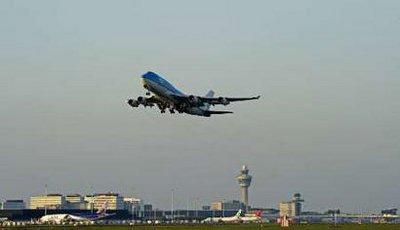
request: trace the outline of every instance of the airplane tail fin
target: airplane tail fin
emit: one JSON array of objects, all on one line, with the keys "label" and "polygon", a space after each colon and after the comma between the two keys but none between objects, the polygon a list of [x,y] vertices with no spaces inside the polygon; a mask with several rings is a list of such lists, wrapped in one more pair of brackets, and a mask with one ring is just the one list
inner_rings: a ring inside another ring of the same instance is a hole
[{"label": "airplane tail fin", "polygon": [[97,214],[101,215],[106,213],[108,205],[108,204],[107,200],[97,212]]},{"label": "airplane tail fin", "polygon": [[[214,96],[214,92],[215,91],[211,90],[204,96],[207,98],[212,98]],[[205,108],[203,109],[208,110],[209,110],[210,106],[211,105],[207,103],[206,102],[204,106]]]},{"label": "airplane tail fin", "polygon": [[240,217],[242,215],[242,211],[240,208],[237,213],[235,215],[236,217]]},{"label": "airplane tail fin", "polygon": [[262,211],[260,210],[258,210],[254,212],[255,216],[257,217],[261,217],[262,215]]},{"label": "airplane tail fin", "polygon": [[214,94],[215,94],[213,90],[211,90],[204,96],[206,97],[210,97],[210,98],[214,96]]}]

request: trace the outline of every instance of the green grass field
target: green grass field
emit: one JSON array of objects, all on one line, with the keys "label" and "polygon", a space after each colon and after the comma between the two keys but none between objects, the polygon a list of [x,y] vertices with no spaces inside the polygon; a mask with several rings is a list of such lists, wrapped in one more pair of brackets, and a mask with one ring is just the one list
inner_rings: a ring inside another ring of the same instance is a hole
[{"label": "green grass field", "polygon": [[77,229],[86,230],[93,230],[97,229],[102,230],[127,230],[131,229],[138,230],[183,230],[185,229],[198,230],[258,230],[262,229],[269,230],[288,229],[301,230],[336,230],[334,229],[343,230],[400,230],[400,224],[344,224],[335,226],[327,224],[311,224],[293,225],[288,228],[282,228],[278,225],[270,224],[259,225],[253,224],[234,224],[230,225],[226,224],[227,225],[160,225],[154,226],[150,225],[126,226],[113,225],[83,226],[70,227],[64,226],[42,226],[28,227],[0,228],[1,229],[21,229],[44,230],[52,230],[50,229],[59,230]]}]

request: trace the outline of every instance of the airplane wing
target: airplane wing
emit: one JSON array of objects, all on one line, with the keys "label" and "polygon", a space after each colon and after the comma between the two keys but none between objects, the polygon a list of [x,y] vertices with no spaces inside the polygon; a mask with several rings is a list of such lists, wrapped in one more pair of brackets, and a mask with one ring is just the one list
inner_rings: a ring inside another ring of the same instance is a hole
[{"label": "airplane wing", "polygon": [[141,96],[136,99],[137,100],[133,99],[128,99],[126,102],[133,107],[137,107],[140,105],[149,106],[151,107],[155,105],[164,105],[163,102],[154,96],[150,97],[143,97]]},{"label": "airplane wing", "polygon": [[233,102],[241,101],[256,100],[260,98],[260,96],[252,97],[240,97],[236,98],[232,97],[206,97],[196,96],[192,95],[188,96],[174,95],[174,97],[182,101],[188,102],[190,104],[202,104],[206,103],[212,105],[219,105],[219,104],[223,105],[227,105]]},{"label": "airplane wing", "polygon": [[203,101],[210,104],[223,104],[224,100],[226,100],[228,102],[246,101],[249,100],[256,100],[260,98],[260,96],[255,96],[257,97],[245,97],[237,98],[227,97],[209,98],[202,98]]}]

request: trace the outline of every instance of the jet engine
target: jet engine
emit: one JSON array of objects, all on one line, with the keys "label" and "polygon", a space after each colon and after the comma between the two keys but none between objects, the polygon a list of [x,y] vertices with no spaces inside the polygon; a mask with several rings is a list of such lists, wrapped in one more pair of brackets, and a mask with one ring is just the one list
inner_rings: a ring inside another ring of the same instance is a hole
[{"label": "jet engine", "polygon": [[193,104],[198,104],[200,101],[199,97],[198,97],[191,95],[188,97],[190,103]]},{"label": "jet engine", "polygon": [[145,105],[146,103],[146,101],[144,97],[140,96],[137,98],[137,102],[140,104]]},{"label": "jet engine", "polygon": [[134,107],[138,107],[139,105],[138,101],[137,101],[133,99],[128,99],[127,102],[130,106]]},{"label": "jet engine", "polygon": [[229,105],[230,103],[227,99],[223,97],[219,97],[218,99],[221,104],[225,105]]}]

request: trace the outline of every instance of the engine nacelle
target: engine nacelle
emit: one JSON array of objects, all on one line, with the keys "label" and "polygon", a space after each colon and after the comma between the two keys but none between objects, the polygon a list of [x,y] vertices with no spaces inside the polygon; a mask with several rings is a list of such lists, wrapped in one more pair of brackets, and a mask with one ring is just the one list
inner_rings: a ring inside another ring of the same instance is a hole
[{"label": "engine nacelle", "polygon": [[144,104],[143,105],[146,103],[146,99],[144,97],[140,96],[137,98],[137,102],[140,104]]},{"label": "engine nacelle", "polygon": [[195,95],[190,95],[188,98],[190,103],[193,104],[198,104],[200,101],[199,97],[193,96]]},{"label": "engine nacelle", "polygon": [[218,99],[221,104],[225,105],[229,105],[230,103],[227,99],[223,97],[219,97]]},{"label": "engine nacelle", "polygon": [[138,107],[139,105],[138,101],[137,101],[133,99],[128,99],[127,102],[130,106],[134,107]]}]

